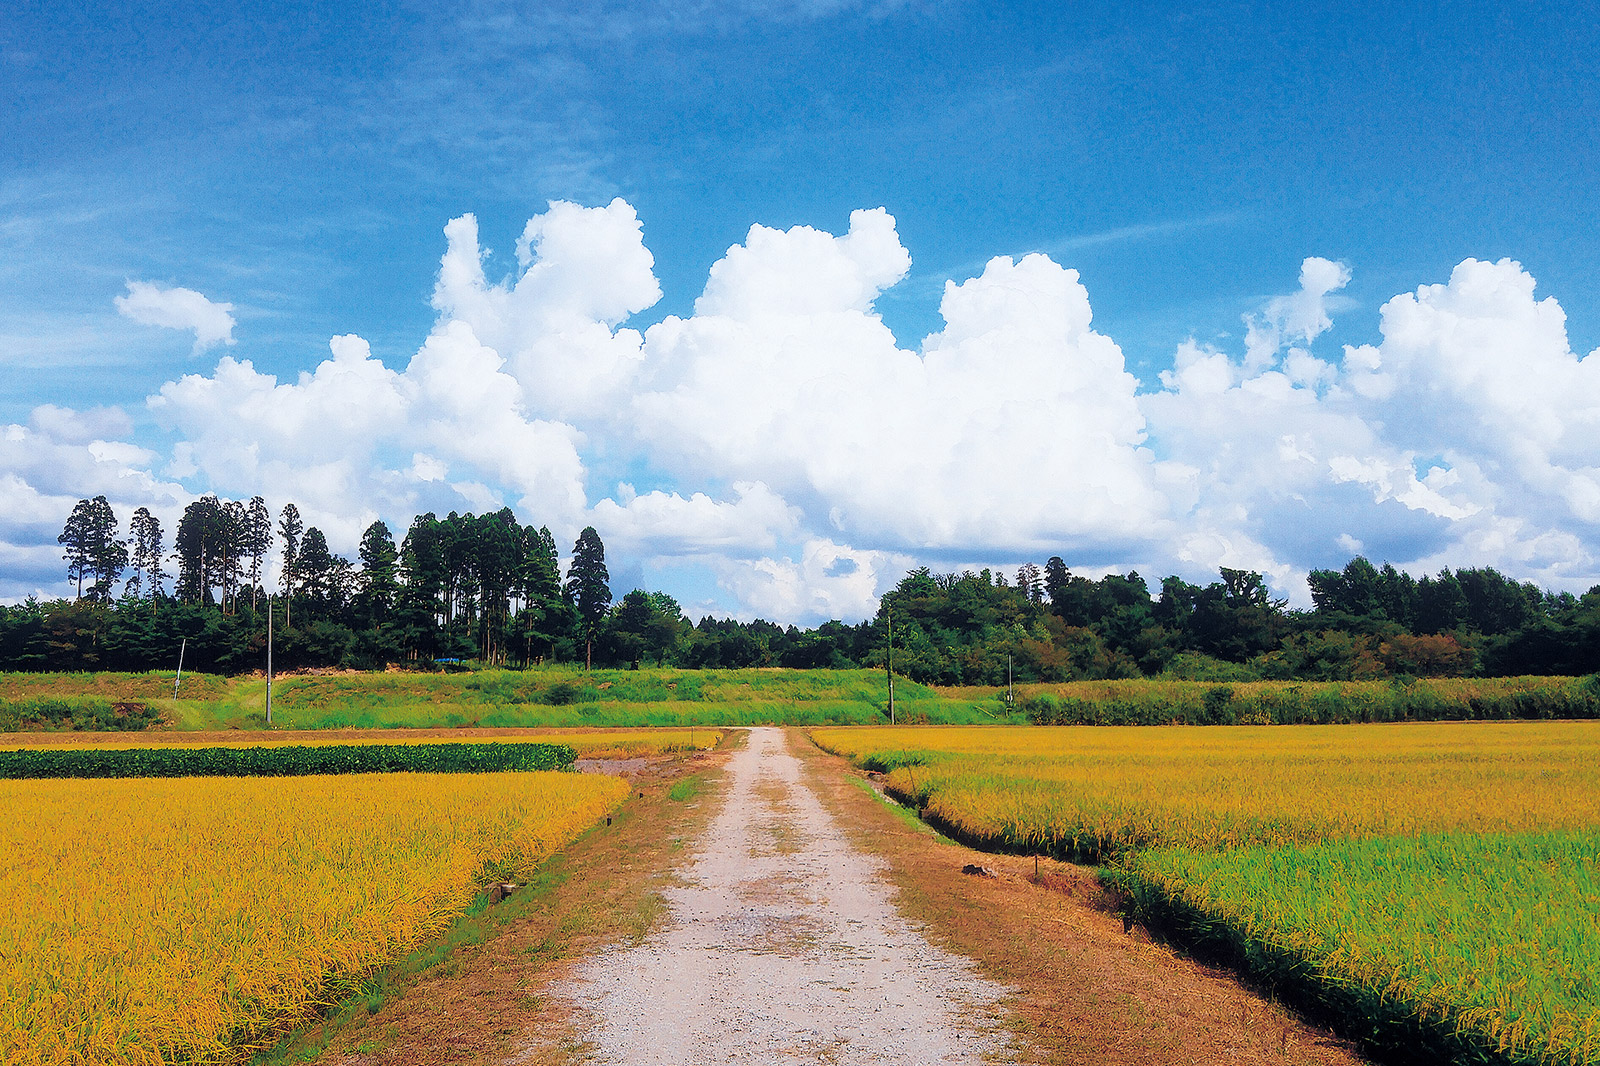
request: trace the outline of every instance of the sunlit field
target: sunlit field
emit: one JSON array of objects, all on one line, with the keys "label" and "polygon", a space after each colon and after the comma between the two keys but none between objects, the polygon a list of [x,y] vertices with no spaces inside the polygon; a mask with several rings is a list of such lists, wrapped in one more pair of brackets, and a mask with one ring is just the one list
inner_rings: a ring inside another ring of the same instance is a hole
[{"label": "sunlit field", "polygon": [[0,1062],[19,1064],[229,1062],[241,1050],[263,1045],[314,1007],[337,999],[368,971],[438,933],[478,895],[483,879],[525,872],[619,805],[628,788],[620,778],[565,773],[389,774],[267,780],[256,778],[0,781],[0,900]]},{"label": "sunlit field", "polygon": [[821,746],[887,772],[885,786],[958,835],[989,846],[1096,861],[1130,847],[1176,846],[1209,849],[1450,830],[1516,832],[1600,825],[1600,722],[1436,723],[1306,727],[1232,727],[815,729],[811,734]]},{"label": "sunlit field", "polygon": [[1433,1047],[1453,1060],[1476,1061],[1472,1052],[1487,1047],[1515,1062],[1586,1064],[1600,1059],[1600,831],[1590,829],[1486,837],[1468,833],[1348,840],[1328,844],[1219,853],[1168,849],[1137,854],[1130,865],[1141,915],[1187,932],[1268,984],[1301,984],[1316,999],[1378,1030],[1420,1029],[1406,1038]]},{"label": "sunlit field", "polygon": [[1518,1063],[1600,1063],[1600,882],[1600,722],[1525,722],[1263,727],[817,729],[811,733],[820,745],[885,774],[886,788],[952,834],[981,846],[1113,864],[1112,879],[1130,894],[1129,907],[1141,920],[1212,952],[1341,1022],[1370,1044],[1413,1056],[1420,1046],[1446,1058],[1492,1056]]}]

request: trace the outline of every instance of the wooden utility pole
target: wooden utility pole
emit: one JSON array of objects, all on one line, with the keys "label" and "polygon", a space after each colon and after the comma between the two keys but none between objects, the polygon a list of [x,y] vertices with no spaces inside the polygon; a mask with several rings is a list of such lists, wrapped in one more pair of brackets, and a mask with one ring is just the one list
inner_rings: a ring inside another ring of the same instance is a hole
[{"label": "wooden utility pole", "polygon": [[273,627],[272,604],[269,592],[267,598],[268,628],[267,639],[266,682],[266,724],[270,727],[272,723],[272,691],[273,669],[272,657],[273,647]]},{"label": "wooden utility pole", "polygon": [[896,715],[894,691],[894,677],[892,669],[892,608],[887,608],[887,619],[888,643],[886,655],[886,667],[888,686],[889,708],[891,719],[891,725],[896,723]]},{"label": "wooden utility pole", "polygon": [[181,682],[181,676],[185,652],[186,652],[186,638],[183,638],[180,648],[180,658],[178,664],[177,675],[175,679],[173,699],[176,700],[178,697],[179,686]]}]

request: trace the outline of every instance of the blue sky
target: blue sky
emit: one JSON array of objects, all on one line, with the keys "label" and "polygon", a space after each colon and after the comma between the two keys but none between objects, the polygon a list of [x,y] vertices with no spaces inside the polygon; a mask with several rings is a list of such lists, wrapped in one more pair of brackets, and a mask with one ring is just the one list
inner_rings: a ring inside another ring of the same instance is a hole
[{"label": "blue sky", "polygon": [[[1600,332],[1595,114],[1600,112],[1596,19],[1580,5],[1210,6],[819,3],[434,5],[13,5],[0,23],[0,424],[17,426],[0,466],[11,504],[0,526],[0,597],[59,591],[53,541],[71,501],[92,491],[170,511],[201,490],[287,502],[308,457],[262,438],[245,393],[215,387],[195,402],[147,402],[185,374],[210,380],[224,357],[288,384],[329,358],[329,338],[355,333],[394,374],[454,320],[483,342],[491,326],[437,296],[447,221],[475,215],[487,288],[521,275],[516,238],[553,201],[632,208],[661,298],[639,278],[611,332],[694,318],[710,270],[756,226],[845,236],[855,210],[885,208],[910,267],[872,269],[868,304],[906,353],[943,327],[945,284],[983,276],[993,257],[1040,252],[1071,269],[1121,367],[1085,357],[1076,324],[1023,360],[1006,339],[1016,322],[985,320],[988,343],[963,350],[993,389],[932,384],[865,333],[855,361],[833,366],[834,326],[740,304],[749,336],[727,353],[646,333],[637,374],[605,379],[610,399],[546,403],[556,365],[514,355],[563,332],[539,311],[498,345],[532,441],[570,440],[570,451],[533,471],[446,447],[450,433],[421,426],[419,385],[401,381],[416,433],[392,433],[368,451],[330,434],[348,500],[329,490],[309,505],[348,552],[363,520],[502,501],[565,535],[612,515],[627,579],[666,586],[700,608],[802,621],[861,612],[908,565],[1006,565],[1055,553],[1089,569],[1138,565],[1148,576],[1248,564],[1297,597],[1303,573],[1352,547],[1424,569],[1478,563],[1579,592],[1600,577],[1589,430]],[[863,359],[879,368],[856,384],[927,389],[894,432],[855,440],[857,461],[905,475],[870,499],[854,497],[848,455],[819,461],[796,442],[759,456],[761,440],[840,432],[818,412],[799,411],[787,377],[747,436],[704,431],[715,394],[691,383],[735,376],[764,344],[799,336],[787,354],[838,380]],[[116,304],[134,282],[230,305],[232,343],[210,343]],[[1277,316],[1280,345],[1248,355],[1245,320],[1298,293],[1308,256],[1340,263],[1348,280]],[[1386,350],[1382,311],[1392,298],[1436,284],[1420,315],[1438,336]],[[1233,367],[1224,392],[1172,381],[1188,341]],[[1026,374],[1056,360],[1098,367],[1091,388],[1074,378],[1041,390]],[[1057,475],[1054,485],[985,477],[964,457]],[[951,396],[972,401],[956,430],[930,429]],[[254,460],[208,462],[226,428]],[[1042,300],[1076,299],[1057,277],[1033,273]],[[1565,312],[1562,338],[1541,331],[1540,299]],[[1384,350],[1375,369],[1342,358],[1344,344]],[[783,283],[803,287],[832,268],[809,260]],[[616,288],[600,261],[571,284]],[[1284,375],[1296,348],[1330,367]],[[1465,259],[1504,268],[1451,282]],[[1007,397],[1031,397],[1041,409],[1012,420]],[[961,502],[1005,512],[984,530]],[[1426,433],[1408,415],[1444,396]],[[612,232],[626,219],[595,215],[573,224]],[[1360,393],[1356,371],[1385,377]],[[1262,400],[1285,380],[1301,392]]]}]

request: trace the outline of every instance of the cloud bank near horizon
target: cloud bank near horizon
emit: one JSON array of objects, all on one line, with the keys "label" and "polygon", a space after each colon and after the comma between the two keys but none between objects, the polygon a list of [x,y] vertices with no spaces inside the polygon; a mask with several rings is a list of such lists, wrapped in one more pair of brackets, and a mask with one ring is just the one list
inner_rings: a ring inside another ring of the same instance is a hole
[{"label": "cloud bank near horizon", "polygon": [[[1343,263],[1308,257],[1296,288],[1247,312],[1242,351],[1186,341],[1154,388],[1141,388],[1114,339],[1094,330],[1090,296],[1077,273],[1042,254],[992,258],[977,277],[946,282],[940,308],[945,328],[904,349],[874,311],[874,301],[908,274],[911,258],[884,209],[854,211],[845,234],[756,226],[713,267],[692,313],[636,330],[627,323],[662,297],[639,217],[620,198],[601,208],[555,202],[522,231],[514,276],[491,281],[474,216],[451,220],[433,299],[437,322],[404,368],[386,366],[357,335],[333,337],[328,357],[286,382],[228,354],[211,370],[161,384],[145,402],[175,443],[159,451],[137,444],[126,413],[42,407],[0,435],[0,597],[61,588],[55,535],[75,499],[104,492],[122,516],[149,505],[172,530],[183,505],[200,491],[294,503],[346,553],[375,517],[400,525],[419,512],[512,508],[569,544],[582,525],[596,525],[614,557],[653,574],[700,572],[717,596],[683,596],[687,607],[802,622],[870,615],[878,596],[911,566],[1008,565],[1058,554],[1078,568],[1204,577],[1220,565],[1260,570],[1277,589],[1304,603],[1304,571],[1363,554],[1417,571],[1486,564],[1551,587],[1581,591],[1600,580],[1600,351],[1581,358],[1569,346],[1563,311],[1515,261],[1463,261],[1445,282],[1424,284],[1383,304],[1378,339],[1334,353],[1318,350],[1352,274]],[[232,308],[193,292],[132,283],[117,307],[135,320],[196,330],[196,349],[234,342]]]}]

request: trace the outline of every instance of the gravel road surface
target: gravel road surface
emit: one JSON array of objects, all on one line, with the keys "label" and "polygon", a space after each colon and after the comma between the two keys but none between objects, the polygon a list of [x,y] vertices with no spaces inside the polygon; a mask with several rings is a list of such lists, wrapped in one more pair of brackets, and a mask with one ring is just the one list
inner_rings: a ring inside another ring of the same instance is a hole
[{"label": "gravel road surface", "polygon": [[933,947],[897,913],[881,862],[857,850],[802,778],[801,764],[789,751],[783,730],[751,729],[746,747],[730,756],[721,796],[705,799],[723,804],[701,840],[693,842],[678,886],[667,890],[669,914],[639,945],[607,951],[583,964],[563,993],[577,1010],[588,1061],[633,1066],[751,1063],[905,1064],[911,1066],[984,1062],[1011,1058],[1009,1040],[997,1026],[1004,990],[979,976],[969,961]]}]

